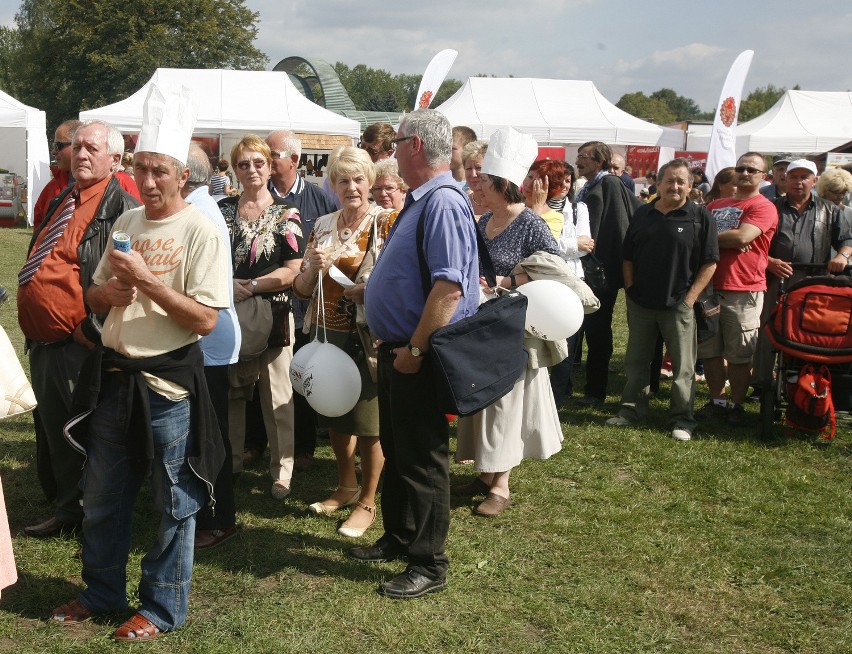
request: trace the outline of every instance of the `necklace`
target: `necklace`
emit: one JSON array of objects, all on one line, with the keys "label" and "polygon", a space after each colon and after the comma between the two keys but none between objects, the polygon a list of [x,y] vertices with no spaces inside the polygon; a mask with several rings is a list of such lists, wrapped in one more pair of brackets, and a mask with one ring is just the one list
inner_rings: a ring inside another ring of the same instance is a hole
[{"label": "necklace", "polygon": [[340,241],[347,242],[352,236],[354,232],[353,228],[355,225],[360,223],[369,210],[369,205],[367,209],[362,215],[358,216],[351,222],[347,223],[342,211],[341,212],[338,220],[342,221],[343,227],[339,232]]}]

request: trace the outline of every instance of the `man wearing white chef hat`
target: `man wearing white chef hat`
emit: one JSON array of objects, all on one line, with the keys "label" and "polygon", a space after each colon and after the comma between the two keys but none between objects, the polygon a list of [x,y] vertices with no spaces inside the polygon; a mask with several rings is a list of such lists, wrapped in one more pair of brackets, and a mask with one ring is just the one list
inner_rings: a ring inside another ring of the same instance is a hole
[{"label": "man wearing white chef hat", "polygon": [[85,430],[69,425],[71,440],[87,453],[83,487],[84,519],[83,523],[82,574],[86,587],[78,598],[53,610],[52,619],[62,624],[76,624],[94,614],[126,611],[126,567],[130,543],[133,506],[143,479],[150,473],[153,497],[161,518],[156,542],[142,561],[138,611],[112,634],[116,640],[147,640],[178,627],[186,620],[193,555],[195,514],[207,499],[213,504],[212,483],[224,459],[224,450],[203,374],[203,357],[197,341],[216,326],[218,310],[229,306],[228,246],[216,226],[180,195],[190,173],[186,165],[196,111],[189,89],[151,86],[144,109],[143,122],[134,158],[134,176],[144,205],[120,216],[113,228],[130,236],[130,252],[109,248],[100,262],[86,300],[96,311],[108,314],[103,330],[102,362],[87,386],[81,377],[79,387],[87,388],[102,375],[103,383],[86,398],[74,398],[81,406],[94,407]]}]

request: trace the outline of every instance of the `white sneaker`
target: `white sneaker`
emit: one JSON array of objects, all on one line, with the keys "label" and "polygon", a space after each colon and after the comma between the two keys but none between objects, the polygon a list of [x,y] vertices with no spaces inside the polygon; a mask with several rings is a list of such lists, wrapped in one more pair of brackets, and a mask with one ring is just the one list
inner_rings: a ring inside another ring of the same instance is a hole
[{"label": "white sneaker", "polygon": [[671,435],[672,438],[679,441],[691,441],[691,434],[688,430],[680,428],[676,428],[672,430]]},{"label": "white sneaker", "polygon": [[619,415],[618,415],[611,418],[606,421],[606,425],[612,426],[625,427],[633,425],[629,420]]}]

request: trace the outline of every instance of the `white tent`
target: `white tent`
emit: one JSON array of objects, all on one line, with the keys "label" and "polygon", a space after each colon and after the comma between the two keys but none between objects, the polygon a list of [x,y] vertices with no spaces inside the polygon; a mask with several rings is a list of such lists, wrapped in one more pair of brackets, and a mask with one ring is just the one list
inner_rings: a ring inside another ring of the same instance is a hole
[{"label": "white tent", "polygon": [[[773,107],[757,118],[738,125],[736,132],[736,152],[740,154],[750,151],[767,152],[822,153],[844,144],[852,140],[852,92],[821,92],[788,90]],[[693,151],[705,151],[709,148],[710,131],[690,129],[687,138],[687,149]]]},{"label": "white tent", "polygon": [[343,135],[357,138],[360,134],[360,123],[322,108],[301,95],[284,72],[211,69],[183,69],[159,68],[142,88],[127,98],[116,103],[79,113],[81,120],[100,119],[110,123],[126,134],[140,131],[143,105],[151,83],[188,86],[198,100],[199,111],[195,135],[241,135],[247,133],[264,134],[277,129],[287,129],[302,133]]},{"label": "white tent", "polygon": [[[50,178],[49,162],[50,156],[46,133],[46,117],[44,112],[23,104],[0,90],[0,167],[26,179],[27,187],[26,214],[31,221],[33,204]],[[17,205],[14,201],[9,208],[8,198],[4,198],[3,217],[14,218]]]},{"label": "white tent", "polygon": [[487,138],[500,128],[509,126],[533,136],[540,145],[580,144],[592,140],[600,140],[608,144],[682,147],[684,135],[681,131],[656,125],[639,119],[617,108],[600,93],[591,81],[520,78],[470,78],[457,92],[436,109],[444,113],[452,124],[470,126],[480,137]]}]

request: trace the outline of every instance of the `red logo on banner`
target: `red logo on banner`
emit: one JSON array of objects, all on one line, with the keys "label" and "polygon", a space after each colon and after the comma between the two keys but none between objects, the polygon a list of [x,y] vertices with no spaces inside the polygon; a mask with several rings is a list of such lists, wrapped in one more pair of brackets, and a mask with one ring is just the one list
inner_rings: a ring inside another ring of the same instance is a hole
[{"label": "red logo on banner", "polygon": [[736,103],[733,97],[727,97],[722,103],[720,107],[720,117],[722,122],[726,127],[730,127],[734,121],[737,115],[737,110]]},{"label": "red logo on banner", "polygon": [[419,103],[419,108],[424,109],[428,108],[428,107],[431,102],[433,96],[433,92],[426,90],[421,96]]}]

